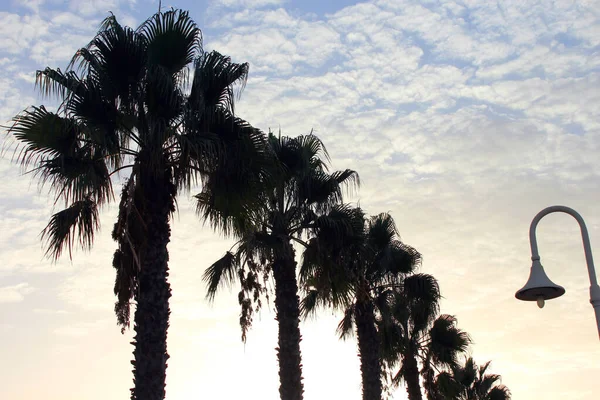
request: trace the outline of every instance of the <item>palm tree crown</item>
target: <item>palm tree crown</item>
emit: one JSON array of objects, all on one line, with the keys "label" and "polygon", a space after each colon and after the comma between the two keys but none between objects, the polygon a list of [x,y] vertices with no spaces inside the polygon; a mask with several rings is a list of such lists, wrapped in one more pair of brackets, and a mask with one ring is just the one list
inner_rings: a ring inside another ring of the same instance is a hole
[{"label": "palm tree crown", "polygon": [[386,310],[385,304],[389,296],[404,285],[406,280],[414,279],[407,276],[419,266],[421,257],[417,251],[401,242],[392,217],[388,214],[381,214],[367,219],[360,208],[336,211],[341,217],[345,217],[350,228],[349,233],[341,236],[334,229],[322,229],[317,236],[311,239],[304,255],[300,274],[303,287],[307,289],[307,294],[302,303],[302,307],[305,314],[313,312],[320,306],[330,306],[344,311],[344,317],[337,330],[343,338],[353,333],[355,324],[357,333],[363,385],[363,400],[378,400],[382,398],[381,366],[379,349],[380,345],[376,325],[376,316]]},{"label": "palm tree crown", "polygon": [[264,180],[267,174],[264,135],[234,115],[234,84],[246,82],[248,64],[237,64],[217,52],[205,52],[202,47],[201,32],[187,12],[172,10],[155,14],[135,29],[120,25],[114,14],[106,18],[97,34],[88,45],[77,52],[66,70],[47,68],[37,73],[37,85],[44,94],[57,96],[61,103],[55,112],[43,106],[29,108],[16,117],[9,131],[20,144],[17,157],[24,168],[29,169],[56,193],[56,201],[63,201],[67,208],[54,214],[42,234],[48,245],[47,255],[57,259],[66,247],[70,253],[75,242],[89,249],[99,226],[99,207],[114,201],[113,180],[119,172],[129,171],[121,192],[118,217],[112,235],[119,245],[112,261],[116,271],[115,293],[118,299],[115,308],[119,324],[127,328],[130,318],[130,301],[138,303],[135,320],[136,344],[134,368],[136,388],[132,390],[132,399],[164,399],[164,376],[166,368],[166,332],[168,323],[170,288],[168,283],[167,250],[170,235],[169,218],[175,207],[176,194],[201,181],[211,192],[213,205],[226,217],[247,205],[253,197],[245,197],[254,181]]},{"label": "palm tree crown", "polygon": [[[455,317],[445,314],[439,315],[439,301],[441,297],[437,281],[433,276],[425,274],[415,274],[405,279],[401,289],[396,291],[384,305],[387,309],[377,321],[381,339],[384,365],[394,385],[405,382],[409,400],[422,400],[419,378],[419,362],[422,366],[425,389],[430,393],[432,372],[438,368],[455,366],[458,362],[458,356],[466,351],[471,341],[467,333],[457,328]],[[400,365],[396,373],[392,372]]]},{"label": "palm tree crown", "polygon": [[436,379],[436,386],[442,400],[509,400],[511,396],[509,389],[500,383],[501,379],[500,375],[487,373],[490,362],[478,367],[472,357],[468,357],[463,365],[455,365],[448,371],[444,371],[439,374]]}]

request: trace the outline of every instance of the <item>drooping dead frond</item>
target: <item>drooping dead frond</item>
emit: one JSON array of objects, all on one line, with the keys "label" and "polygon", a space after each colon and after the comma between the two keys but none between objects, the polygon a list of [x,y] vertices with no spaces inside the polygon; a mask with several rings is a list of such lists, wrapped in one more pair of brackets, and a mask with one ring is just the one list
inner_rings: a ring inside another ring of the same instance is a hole
[{"label": "drooping dead frond", "polygon": [[223,285],[230,285],[237,277],[237,273],[236,269],[238,261],[233,253],[228,251],[224,256],[207,268],[203,275],[203,281],[207,283],[208,288],[206,297],[212,301],[214,298],[219,287]]},{"label": "drooping dead frond", "polygon": [[96,203],[89,197],[74,203],[69,207],[53,215],[48,224],[41,234],[43,240],[47,242],[47,249],[46,254],[55,260],[60,256],[66,246],[70,257],[72,256],[72,249],[74,244],[77,239],[82,248],[87,249],[91,248],[96,230],[99,229],[99,218]]}]

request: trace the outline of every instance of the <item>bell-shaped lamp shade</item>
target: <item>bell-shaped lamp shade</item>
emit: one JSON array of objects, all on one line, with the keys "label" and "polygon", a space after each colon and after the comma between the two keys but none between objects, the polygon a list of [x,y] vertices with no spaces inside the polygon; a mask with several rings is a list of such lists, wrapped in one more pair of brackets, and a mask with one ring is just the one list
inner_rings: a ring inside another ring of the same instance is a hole
[{"label": "bell-shaped lamp shade", "polygon": [[532,265],[529,278],[525,286],[516,292],[515,297],[520,300],[529,301],[537,301],[540,308],[544,306],[544,301],[547,300],[559,297],[565,293],[565,289],[561,286],[554,283],[547,276],[539,260],[535,260]]}]

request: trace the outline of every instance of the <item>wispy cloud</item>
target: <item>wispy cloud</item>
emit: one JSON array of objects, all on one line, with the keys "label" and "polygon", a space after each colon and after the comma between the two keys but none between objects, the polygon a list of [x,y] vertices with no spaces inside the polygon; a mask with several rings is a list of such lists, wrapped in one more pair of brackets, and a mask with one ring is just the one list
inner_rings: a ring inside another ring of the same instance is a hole
[{"label": "wispy cloud", "polygon": [[27,295],[36,290],[27,283],[21,283],[12,286],[0,287],[0,304],[5,303],[18,303],[23,301]]}]

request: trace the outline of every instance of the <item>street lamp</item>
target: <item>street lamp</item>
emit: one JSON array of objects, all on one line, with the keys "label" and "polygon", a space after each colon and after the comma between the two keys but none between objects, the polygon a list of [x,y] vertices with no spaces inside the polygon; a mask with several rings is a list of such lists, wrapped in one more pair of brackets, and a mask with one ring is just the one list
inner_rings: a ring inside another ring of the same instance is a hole
[{"label": "street lamp", "polygon": [[515,293],[515,297],[520,300],[529,301],[537,301],[538,306],[542,308],[546,300],[556,298],[564,294],[565,290],[563,287],[552,282],[545,273],[540,261],[536,237],[536,228],[540,220],[545,216],[551,213],[558,212],[566,213],[574,217],[578,222],[580,226],[590,282],[590,301],[594,309],[599,334],[600,336],[600,287],[597,281],[593,260],[588,232],[584,221],[580,214],[568,207],[562,206],[551,206],[539,212],[532,221],[529,232],[532,257],[532,265],[529,278],[525,286]]}]

